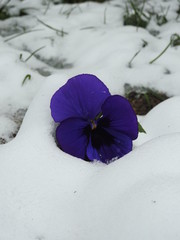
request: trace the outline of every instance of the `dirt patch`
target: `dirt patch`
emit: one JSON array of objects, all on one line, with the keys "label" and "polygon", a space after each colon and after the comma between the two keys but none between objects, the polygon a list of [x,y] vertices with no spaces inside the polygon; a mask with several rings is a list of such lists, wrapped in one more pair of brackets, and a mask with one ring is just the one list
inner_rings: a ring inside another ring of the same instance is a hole
[{"label": "dirt patch", "polygon": [[124,87],[125,89],[125,97],[128,99],[137,115],[143,115],[147,114],[150,110],[163,101],[169,98],[165,93],[161,92],[158,91],[154,89],[136,86],[132,87],[131,85],[127,84],[126,83]]}]

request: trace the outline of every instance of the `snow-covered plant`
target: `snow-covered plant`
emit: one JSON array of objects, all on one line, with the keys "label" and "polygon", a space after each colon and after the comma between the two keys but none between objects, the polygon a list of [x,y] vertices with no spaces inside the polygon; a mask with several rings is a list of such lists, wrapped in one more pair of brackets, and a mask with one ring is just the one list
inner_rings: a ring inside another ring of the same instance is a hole
[{"label": "snow-covered plant", "polygon": [[142,4],[139,3],[134,0],[129,0],[127,4],[126,5],[124,17],[123,16],[124,25],[130,25],[138,27],[146,28],[150,20],[150,16],[144,11],[144,7],[146,2],[146,0],[144,0]]},{"label": "snow-covered plant", "polygon": [[1,1],[0,4],[0,20],[6,20],[4,19],[9,18],[10,14],[9,16],[9,10],[10,6],[8,6],[8,5],[11,0],[6,0],[8,1],[3,2],[5,1]]}]

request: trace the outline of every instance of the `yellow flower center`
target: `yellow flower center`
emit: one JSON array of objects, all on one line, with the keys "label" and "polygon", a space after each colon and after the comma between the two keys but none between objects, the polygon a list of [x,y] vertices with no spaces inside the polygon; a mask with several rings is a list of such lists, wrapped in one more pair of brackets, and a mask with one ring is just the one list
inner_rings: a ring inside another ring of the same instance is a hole
[{"label": "yellow flower center", "polygon": [[92,120],[91,121],[91,129],[93,130],[97,128],[97,124],[96,121]]}]

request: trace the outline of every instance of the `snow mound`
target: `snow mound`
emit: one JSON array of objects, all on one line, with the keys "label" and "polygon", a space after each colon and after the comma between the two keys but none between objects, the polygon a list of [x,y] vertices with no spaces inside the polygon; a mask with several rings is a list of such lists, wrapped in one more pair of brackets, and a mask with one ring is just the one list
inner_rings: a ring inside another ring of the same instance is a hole
[{"label": "snow mound", "polygon": [[[180,148],[180,133],[173,133],[158,137],[134,149],[131,153],[109,165],[98,163],[89,163],[71,156],[61,151],[56,145],[54,137],[55,125],[50,115],[49,101],[60,80],[52,82],[50,78],[39,92],[29,108],[17,137],[9,143],[0,147],[1,154],[0,171],[1,181],[0,185],[1,205],[0,221],[1,233],[1,239],[15,240],[52,239],[74,240],[87,239],[146,239],[179,239],[180,235],[179,227],[180,215],[179,203],[180,199],[179,188]],[[144,124],[151,117],[151,122],[155,122],[159,115],[163,116],[165,109],[171,105],[172,115],[179,106],[180,98],[176,97],[166,101],[150,112],[144,120]],[[172,128],[179,123],[179,113],[173,117],[169,117],[163,124],[164,128],[169,124]],[[62,82],[66,78],[62,76]]]}]

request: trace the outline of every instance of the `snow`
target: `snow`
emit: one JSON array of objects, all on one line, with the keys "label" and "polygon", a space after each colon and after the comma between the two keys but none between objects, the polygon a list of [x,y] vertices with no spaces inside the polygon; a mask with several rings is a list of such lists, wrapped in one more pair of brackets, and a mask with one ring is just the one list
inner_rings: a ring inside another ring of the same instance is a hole
[{"label": "snow", "polygon": [[[136,144],[139,145],[152,139],[160,136],[179,132],[180,134],[180,127],[179,123],[180,119],[180,107],[179,109],[180,103],[180,97],[178,96],[169,99],[163,102],[150,111],[144,118],[141,122],[141,123],[146,130],[147,134],[140,135],[138,139],[136,140]],[[168,109],[168,113],[167,115],[167,111]]]},{"label": "snow", "polygon": [[[146,29],[138,28],[131,26],[123,26],[122,20],[124,11],[125,1],[120,2],[115,0],[101,4],[91,2],[73,5],[63,4],[54,5],[51,1],[49,9],[47,9],[46,1],[22,1],[12,0],[16,7],[10,11],[18,12],[20,8],[31,7],[36,8],[27,10],[29,15],[11,18],[0,22],[0,127],[0,134],[8,143],[0,145],[0,240],[86,240],[95,239],[130,240],[134,239],[143,240],[159,240],[180,239],[179,223],[180,219],[180,171],[180,125],[180,83],[179,79],[180,73],[179,61],[180,47],[170,47],[162,57],[152,64],[148,63],[154,58],[166,47],[169,42],[171,34],[179,32],[179,24],[176,11],[178,7],[178,1],[151,1],[150,5],[157,9],[170,7],[167,15],[168,23],[158,27],[153,18]],[[147,134],[141,133],[135,142],[133,151],[122,158],[108,165],[96,162],[90,163],[71,156],[63,152],[57,147],[54,136],[56,125],[51,117],[49,105],[52,94],[71,77],[81,73],[91,73],[97,75],[108,87],[112,94],[124,94],[124,84],[139,85],[165,91],[171,98],[154,107],[146,116],[138,116],[139,120]],[[10,134],[16,130],[21,119],[17,118],[17,113],[24,117],[23,122],[17,135],[13,140]],[[63,36],[39,22],[37,18],[47,24],[68,33]],[[21,33],[23,28],[27,30],[36,30],[10,40],[13,34]],[[138,50],[142,50],[132,62],[132,67],[128,68],[128,63]],[[33,56],[25,62],[31,53],[43,46],[45,47],[37,52],[38,57]],[[23,80],[27,74],[31,74],[31,79],[22,84]],[[149,34],[152,29],[161,32],[156,36]],[[149,43],[146,47],[142,48],[143,40]]]}]

